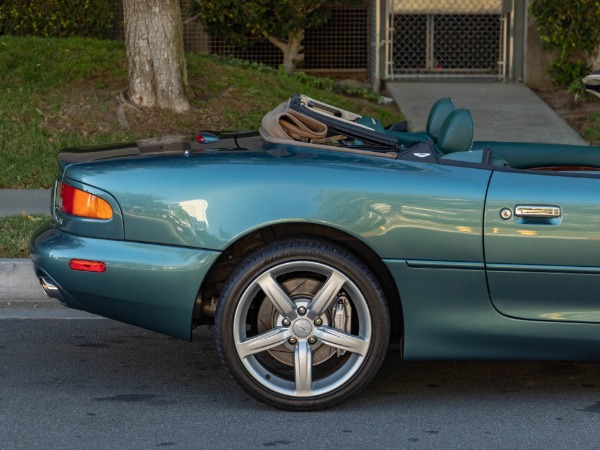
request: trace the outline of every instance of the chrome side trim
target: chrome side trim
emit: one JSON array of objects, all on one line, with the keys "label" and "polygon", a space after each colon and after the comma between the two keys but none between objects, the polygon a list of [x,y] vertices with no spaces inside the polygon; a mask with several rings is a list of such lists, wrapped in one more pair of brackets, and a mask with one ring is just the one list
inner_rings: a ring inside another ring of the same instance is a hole
[{"label": "chrome side trim", "polygon": [[477,270],[484,270],[485,266],[483,262],[467,262],[445,261],[419,260],[406,260],[406,264],[410,267],[415,268],[424,268],[447,269]]},{"label": "chrome side trim", "polygon": [[507,272],[513,272],[517,271],[522,272],[534,272],[569,273],[592,274],[600,274],[600,267],[588,266],[568,266],[524,264],[505,264],[493,263],[486,266],[488,271]]}]

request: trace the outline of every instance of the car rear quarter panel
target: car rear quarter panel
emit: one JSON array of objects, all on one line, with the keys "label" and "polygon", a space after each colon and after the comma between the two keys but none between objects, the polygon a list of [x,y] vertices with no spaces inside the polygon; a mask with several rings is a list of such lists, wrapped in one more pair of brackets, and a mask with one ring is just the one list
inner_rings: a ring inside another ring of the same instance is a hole
[{"label": "car rear quarter panel", "polygon": [[228,152],[140,158],[127,162],[119,160],[68,167],[66,176],[86,184],[105,188],[118,202],[123,213],[125,240],[217,250],[221,252],[243,235],[271,224],[291,222],[315,223],[336,228],[363,240],[383,258],[483,262],[481,238],[483,203],[490,171],[482,169],[412,163],[375,157],[290,147],[277,147],[266,152]]}]

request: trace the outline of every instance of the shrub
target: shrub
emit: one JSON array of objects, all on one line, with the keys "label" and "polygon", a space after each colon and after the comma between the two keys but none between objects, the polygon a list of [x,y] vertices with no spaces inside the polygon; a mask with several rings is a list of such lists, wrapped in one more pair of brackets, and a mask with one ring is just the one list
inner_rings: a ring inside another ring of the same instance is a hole
[{"label": "shrub", "polygon": [[582,85],[581,79],[591,72],[591,68],[585,61],[579,60],[562,59],[557,56],[550,64],[548,71],[553,82],[557,85],[563,87],[570,87],[578,83]]},{"label": "shrub", "polygon": [[113,26],[113,15],[112,8],[115,1],[107,0],[1,0],[0,5],[0,34],[8,34],[20,36],[59,37],[77,36],[105,38]]},{"label": "shrub", "polygon": [[595,53],[600,43],[600,3],[596,0],[534,0],[530,7],[530,11],[535,20],[542,41],[547,49],[559,51],[557,55],[550,65],[549,72],[554,83],[562,87],[569,87],[580,80],[582,76],[588,73],[590,69],[585,60]]}]

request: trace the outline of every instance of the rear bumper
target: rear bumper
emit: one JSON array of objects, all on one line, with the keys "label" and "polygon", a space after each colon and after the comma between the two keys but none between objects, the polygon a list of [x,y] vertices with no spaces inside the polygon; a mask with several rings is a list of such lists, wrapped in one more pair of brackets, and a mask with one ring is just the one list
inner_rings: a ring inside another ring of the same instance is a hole
[{"label": "rear bumper", "polygon": [[[30,252],[36,275],[46,283],[45,291],[52,297],[60,300],[65,305],[184,339],[191,339],[192,314],[196,298],[203,279],[220,252],[204,250],[83,237],[61,232],[49,224],[36,232],[31,241]],[[70,259],[82,259],[105,262],[106,272],[97,273],[72,270],[69,266]]]}]

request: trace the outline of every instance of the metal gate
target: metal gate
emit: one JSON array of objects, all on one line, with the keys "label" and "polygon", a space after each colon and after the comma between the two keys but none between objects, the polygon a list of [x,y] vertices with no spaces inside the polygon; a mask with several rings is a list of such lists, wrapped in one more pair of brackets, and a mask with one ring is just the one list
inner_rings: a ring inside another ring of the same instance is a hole
[{"label": "metal gate", "polygon": [[504,79],[506,71],[507,14],[503,14],[503,0],[388,0],[387,7],[388,28],[387,51],[387,78],[467,76],[497,76]]}]

